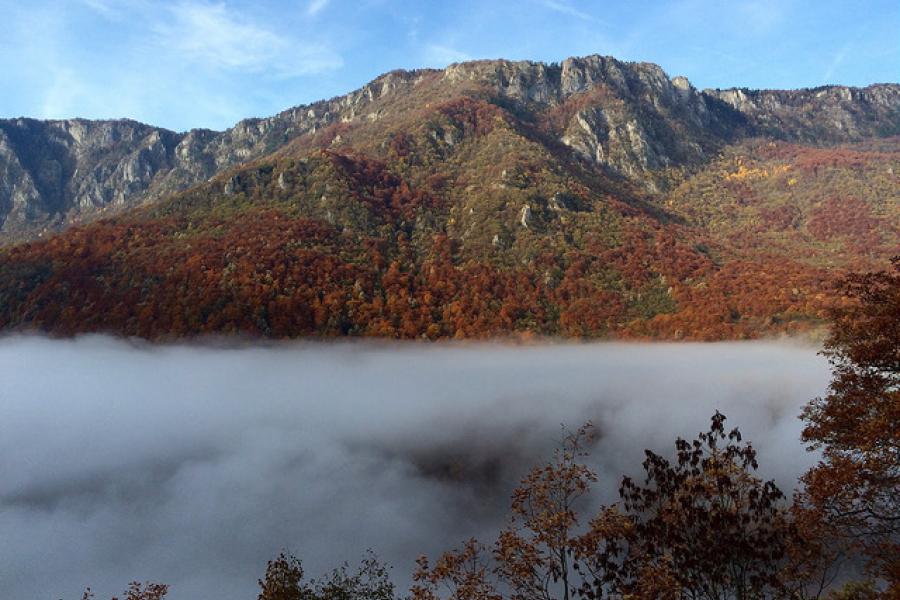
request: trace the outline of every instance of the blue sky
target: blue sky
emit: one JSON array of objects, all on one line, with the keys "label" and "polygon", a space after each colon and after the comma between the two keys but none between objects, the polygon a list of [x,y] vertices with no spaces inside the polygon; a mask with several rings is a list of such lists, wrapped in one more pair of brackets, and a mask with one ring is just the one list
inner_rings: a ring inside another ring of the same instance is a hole
[{"label": "blue sky", "polygon": [[3,74],[0,116],[115,118],[128,117],[181,131],[193,127],[226,128],[245,116],[267,116],[289,107],[345,93],[394,68],[438,67],[470,58],[509,58],[554,62],[573,55],[601,54],[659,64],[671,75],[685,75],[698,87],[796,88],[833,83],[856,85],[896,81],[900,75],[900,3],[896,0],[675,0],[671,1],[481,0],[171,0],[0,0],[0,68]]}]

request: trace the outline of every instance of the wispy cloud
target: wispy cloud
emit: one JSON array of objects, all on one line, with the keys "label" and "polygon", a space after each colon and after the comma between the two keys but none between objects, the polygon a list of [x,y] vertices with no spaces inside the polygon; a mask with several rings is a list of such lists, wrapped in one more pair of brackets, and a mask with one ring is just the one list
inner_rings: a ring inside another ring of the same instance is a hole
[{"label": "wispy cloud", "polygon": [[539,4],[547,9],[585,21],[600,23],[599,19],[588,13],[581,10],[562,0],[538,0]]},{"label": "wispy cloud", "polygon": [[752,34],[763,34],[770,33],[783,22],[789,3],[782,0],[749,0],[736,4],[737,15],[743,27],[747,28]]},{"label": "wispy cloud", "polygon": [[175,49],[188,59],[208,67],[256,72],[270,71],[282,77],[286,77],[323,72],[340,67],[342,62],[339,56],[322,46],[284,37],[223,4],[187,1],[178,4],[170,9],[170,18],[154,27],[160,45]]},{"label": "wispy cloud", "polygon": [[[79,0],[70,11],[60,11],[49,3],[23,6],[12,13],[9,35],[0,40],[0,57],[7,58],[14,47],[18,60],[0,60],[0,66],[20,83],[18,95],[6,100],[5,114],[22,114],[43,118],[110,118],[127,117],[180,130],[195,127],[224,128],[247,116],[264,116],[311,98],[302,96],[302,82],[339,69],[343,62],[327,32],[304,29],[302,14],[293,22],[274,20],[263,11],[254,11],[229,1],[181,0],[165,4],[149,0]],[[45,35],[32,35],[38,29]]]},{"label": "wispy cloud", "polygon": [[95,11],[105,16],[111,15],[114,11],[113,2],[110,0],[82,0],[83,4]]},{"label": "wispy cloud", "polygon": [[78,76],[74,70],[66,68],[53,68],[48,73],[51,81],[44,93],[37,115],[43,118],[55,118],[66,116],[72,103],[83,102],[88,95],[85,84]]},{"label": "wispy cloud", "polygon": [[142,22],[153,22],[152,14],[159,14],[159,7],[151,4],[151,0],[80,0],[81,3],[99,15],[110,20],[119,21],[126,18],[130,15],[139,13],[143,15]]},{"label": "wispy cloud", "polygon": [[822,76],[822,83],[833,83],[832,79],[836,70],[842,65],[850,49],[850,44],[846,44],[834,53]]},{"label": "wispy cloud", "polygon": [[428,44],[425,49],[425,59],[430,65],[437,66],[443,66],[451,63],[472,60],[472,56],[462,51],[448,46],[437,44]]},{"label": "wispy cloud", "polygon": [[327,7],[331,0],[311,0],[308,5],[307,10],[307,14],[311,16],[315,16]]}]

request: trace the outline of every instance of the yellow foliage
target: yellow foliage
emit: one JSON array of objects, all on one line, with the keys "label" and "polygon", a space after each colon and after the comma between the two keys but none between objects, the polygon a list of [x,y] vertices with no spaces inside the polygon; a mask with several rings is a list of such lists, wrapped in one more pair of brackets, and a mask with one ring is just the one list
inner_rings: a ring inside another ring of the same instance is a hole
[{"label": "yellow foliage", "polygon": [[777,165],[770,168],[759,168],[751,167],[749,168],[744,165],[742,160],[737,161],[738,166],[737,171],[730,173],[726,173],[724,177],[725,181],[738,181],[758,179],[762,179],[785,173],[791,168],[787,165]]}]

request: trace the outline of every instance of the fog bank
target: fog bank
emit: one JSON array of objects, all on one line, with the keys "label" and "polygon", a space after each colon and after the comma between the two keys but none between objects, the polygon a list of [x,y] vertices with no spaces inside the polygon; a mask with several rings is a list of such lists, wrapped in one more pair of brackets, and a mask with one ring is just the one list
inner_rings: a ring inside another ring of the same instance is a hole
[{"label": "fog bank", "polygon": [[132,578],[170,583],[172,600],[253,600],[266,562],[285,547],[302,559],[308,573],[316,576],[346,560],[354,565],[368,547],[393,565],[396,583],[406,586],[416,555],[444,550],[473,534],[489,542],[506,516],[509,492],[528,468],[548,458],[564,424],[574,427],[591,418],[601,434],[590,460],[601,475],[597,494],[613,500],[621,473],[638,471],[645,447],[670,454],[676,436],[694,437],[717,408],[760,449],[761,473],[788,490],[813,460],[799,441],[801,405],[823,392],[829,377],[826,363],[811,347],[771,343],[534,346],[311,344],[232,349],[180,346],[149,347],[98,337],[61,341],[26,337],[0,339],[0,595],[6,600],[79,599],[84,586],[91,585],[101,600],[121,591]]}]

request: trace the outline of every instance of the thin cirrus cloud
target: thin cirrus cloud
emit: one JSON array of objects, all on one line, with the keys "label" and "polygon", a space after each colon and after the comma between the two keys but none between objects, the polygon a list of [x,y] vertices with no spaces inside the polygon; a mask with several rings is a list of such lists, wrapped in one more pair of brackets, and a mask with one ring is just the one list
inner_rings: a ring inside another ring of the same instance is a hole
[{"label": "thin cirrus cloud", "polygon": [[[22,82],[0,101],[2,116],[23,115],[49,119],[82,117],[102,119],[126,117],[180,130],[203,126],[221,130],[248,116],[264,116],[313,98],[302,95],[310,81],[339,71],[345,63],[325,31],[313,31],[304,8],[292,15],[279,14],[278,21],[260,5],[192,0],[159,3],[148,0],[83,0],[60,11],[48,2],[37,1],[32,5],[12,7],[10,14],[10,36],[0,40],[0,50],[14,50],[18,60],[5,60],[12,55],[0,51],[0,63],[11,80]],[[32,35],[38,27],[45,35]],[[319,12],[326,6],[317,0]]]},{"label": "thin cirrus cloud", "polygon": [[[288,77],[320,73],[338,68],[343,64],[340,56],[323,45],[303,42],[280,35],[272,30],[250,21],[247,17],[221,4],[209,4],[201,2],[182,2],[169,9],[169,18],[153,27],[160,46],[172,48],[190,60],[215,68],[260,72],[264,70],[282,77]],[[327,1],[317,0],[310,5],[311,15],[323,9]]]},{"label": "thin cirrus cloud", "polygon": [[116,5],[121,3],[114,0],[82,0],[84,5],[97,12],[108,17],[111,17],[117,14]]},{"label": "thin cirrus cloud", "polygon": [[597,18],[590,14],[573,6],[567,2],[560,0],[539,0],[539,4],[545,8],[558,13],[579,19],[583,21],[600,22]]},{"label": "thin cirrus cloud", "polygon": [[762,35],[770,32],[782,25],[791,3],[783,0],[753,0],[737,3],[736,8],[738,17],[737,21],[745,28],[749,29],[750,33]]},{"label": "thin cirrus cloud", "polygon": [[850,45],[847,44],[834,53],[823,74],[822,79],[823,84],[830,83],[837,69],[839,69],[844,62],[850,49]]},{"label": "thin cirrus cloud", "polygon": [[457,62],[472,60],[472,56],[455,48],[449,46],[438,44],[430,44],[426,46],[424,56],[428,64],[442,66]]},{"label": "thin cirrus cloud", "polygon": [[316,15],[325,9],[330,2],[330,0],[311,0],[307,8],[307,14],[311,16],[315,16]]},{"label": "thin cirrus cloud", "polygon": [[891,24],[898,13],[896,0],[872,0],[871,10],[850,12],[837,0],[737,0],[727,4],[712,0],[644,0],[600,5],[590,0],[499,0],[489,3],[460,0],[438,3],[375,0],[353,3],[328,0],[84,0],[62,3],[57,0],[0,0],[5,25],[0,41],[0,68],[9,82],[0,98],[0,117],[31,116],[42,118],[131,118],[175,129],[199,127],[227,128],[243,117],[270,115],[288,107],[350,92],[382,73],[398,68],[443,67],[450,63],[479,58],[502,58],[550,61],[594,53],[660,64],[667,72],[687,75],[699,88],[739,86],[777,88],[812,87],[823,82],[858,85],[894,80],[898,42]]}]

